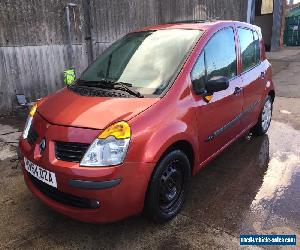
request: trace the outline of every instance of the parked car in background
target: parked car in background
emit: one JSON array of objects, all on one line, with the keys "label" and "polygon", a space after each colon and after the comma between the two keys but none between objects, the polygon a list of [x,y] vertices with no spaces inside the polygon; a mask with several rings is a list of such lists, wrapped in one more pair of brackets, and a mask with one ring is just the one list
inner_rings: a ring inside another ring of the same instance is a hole
[{"label": "parked car in background", "polygon": [[188,22],[172,23],[149,27],[130,33],[111,45],[97,60],[86,69],[75,83],[37,102],[30,112],[25,129],[19,144],[25,181],[29,189],[43,202],[59,212],[78,220],[90,222],[112,222],[144,211],[149,218],[160,223],[166,222],[178,214],[183,205],[190,186],[191,176],[195,175],[207,163],[240,137],[252,130],[257,136],[267,132],[271,121],[273,100],[275,96],[271,66],[266,58],[261,33],[259,27],[240,22],[228,21],[204,22]]}]

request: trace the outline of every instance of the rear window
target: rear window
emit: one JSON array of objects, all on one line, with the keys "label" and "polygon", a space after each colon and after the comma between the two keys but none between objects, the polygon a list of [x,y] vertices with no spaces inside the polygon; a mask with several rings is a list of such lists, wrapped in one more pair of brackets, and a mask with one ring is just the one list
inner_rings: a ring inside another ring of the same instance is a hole
[{"label": "rear window", "polygon": [[242,70],[243,72],[253,67],[260,62],[260,55],[259,38],[257,32],[253,32],[251,29],[238,28],[238,33],[241,51],[242,63]]}]

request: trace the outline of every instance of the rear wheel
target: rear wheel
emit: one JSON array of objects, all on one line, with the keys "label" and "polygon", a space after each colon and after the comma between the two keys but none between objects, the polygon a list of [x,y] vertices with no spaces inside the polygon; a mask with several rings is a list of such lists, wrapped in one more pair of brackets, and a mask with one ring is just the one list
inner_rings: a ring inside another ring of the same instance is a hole
[{"label": "rear wheel", "polygon": [[148,218],[158,223],[163,223],[168,221],[177,215],[183,206],[189,187],[191,176],[190,164],[186,155],[180,150],[174,150],[163,157],[163,158],[158,164],[154,172],[148,188],[145,203],[145,211]]},{"label": "rear wheel", "polygon": [[271,122],[273,105],[271,96],[268,96],[265,100],[265,102],[263,108],[261,112],[257,123],[253,129],[254,134],[258,135],[262,135],[266,133],[267,132]]}]

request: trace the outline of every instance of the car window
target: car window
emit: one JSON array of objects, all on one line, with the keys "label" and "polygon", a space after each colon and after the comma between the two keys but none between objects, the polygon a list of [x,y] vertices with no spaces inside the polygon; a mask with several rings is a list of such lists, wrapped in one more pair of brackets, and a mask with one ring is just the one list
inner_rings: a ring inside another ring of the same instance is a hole
[{"label": "car window", "polygon": [[254,40],[255,54],[255,64],[258,64],[260,61],[260,50],[259,37],[257,32],[255,31],[253,31]]},{"label": "car window", "polygon": [[194,66],[191,75],[191,79],[193,82],[193,87],[197,89],[198,90],[204,90],[205,88],[206,75],[205,68],[204,52],[203,51],[199,57],[198,57],[197,61]]},{"label": "car window", "polygon": [[215,76],[224,76],[230,79],[236,75],[236,71],[237,65],[235,45],[234,33],[232,28],[226,28],[217,32],[209,41],[205,47],[205,56],[207,76],[207,80],[208,80]]},{"label": "car window", "polygon": [[242,70],[243,72],[249,69],[257,64],[257,58],[255,52],[255,42],[253,38],[253,34],[252,30],[242,28],[238,28],[238,35],[240,44],[242,61]]}]

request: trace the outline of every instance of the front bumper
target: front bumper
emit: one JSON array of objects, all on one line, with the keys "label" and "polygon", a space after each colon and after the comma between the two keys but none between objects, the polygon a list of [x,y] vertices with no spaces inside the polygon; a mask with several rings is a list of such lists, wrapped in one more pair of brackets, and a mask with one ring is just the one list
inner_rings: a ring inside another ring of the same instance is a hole
[{"label": "front bumper", "polygon": [[[91,201],[99,201],[99,207],[87,209],[69,205],[57,201],[44,193],[34,184],[30,175],[25,169],[23,160],[22,166],[25,182],[32,193],[48,206],[61,213],[74,219],[87,222],[102,223],[117,221],[135,214],[140,213],[143,209],[144,201],[148,183],[154,165],[149,163],[125,163],[117,167],[113,167],[110,169],[97,169],[98,175],[102,172],[108,174],[95,178],[98,179],[98,183],[102,181],[121,179],[120,183],[116,186],[104,189],[88,189],[77,187],[72,187],[70,184],[70,180],[81,178],[82,180],[82,175],[78,176],[69,174],[64,172],[62,167],[55,172],[58,184],[58,191],[74,196],[90,200]],[[95,170],[91,172],[85,169],[86,173],[84,181],[95,181],[93,174]]]}]

